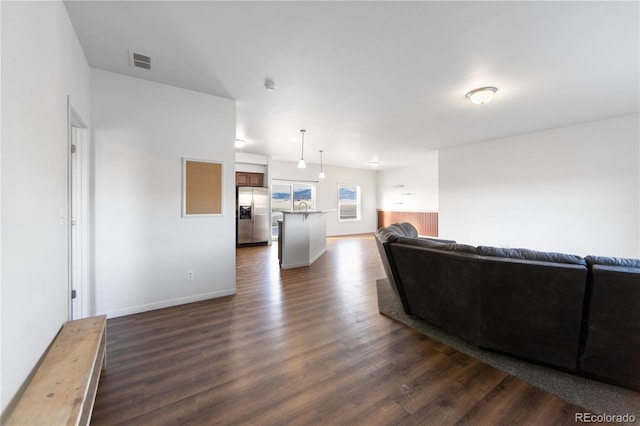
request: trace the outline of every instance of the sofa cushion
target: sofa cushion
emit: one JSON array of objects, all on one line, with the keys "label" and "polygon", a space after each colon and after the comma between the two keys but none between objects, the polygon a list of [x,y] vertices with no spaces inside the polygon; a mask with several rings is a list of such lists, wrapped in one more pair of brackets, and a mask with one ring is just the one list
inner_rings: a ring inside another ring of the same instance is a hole
[{"label": "sofa cushion", "polygon": [[553,252],[544,252],[521,248],[505,248],[485,246],[479,246],[477,249],[480,255],[495,257],[502,257],[525,260],[550,262],[555,263],[586,265],[585,259],[579,256],[575,255]]},{"label": "sofa cushion", "polygon": [[395,243],[403,244],[427,248],[439,249],[440,250],[452,252],[457,252],[473,254],[478,254],[476,246],[455,243],[455,241],[447,240],[441,240],[429,238],[418,238],[396,237]]},{"label": "sofa cushion", "polygon": [[393,224],[387,227],[380,228],[377,232],[378,237],[383,243],[388,242],[394,242],[399,237],[408,237],[417,238],[418,235],[417,230],[412,224],[404,222],[406,223],[399,223]]},{"label": "sofa cushion", "polygon": [[451,251],[473,254],[479,254],[477,247],[471,245],[463,244],[451,244]]},{"label": "sofa cushion", "polygon": [[395,240],[396,243],[409,245],[428,248],[433,248],[444,249],[450,243],[445,242],[441,242],[437,240],[428,238],[415,238],[399,236]]},{"label": "sofa cushion", "polygon": [[431,241],[448,244],[455,244],[456,242],[455,240],[451,240],[443,239],[432,237],[427,237],[419,236],[418,238],[422,240],[426,240]]},{"label": "sofa cushion", "polygon": [[586,256],[585,259],[589,266],[596,265],[612,266],[616,266],[628,268],[640,268],[640,259],[630,258],[609,257],[599,256]]},{"label": "sofa cushion", "polygon": [[418,237],[418,233],[416,228],[411,224],[407,222],[403,222],[405,223],[397,223],[390,225],[390,228],[395,229],[398,234],[409,237]]}]

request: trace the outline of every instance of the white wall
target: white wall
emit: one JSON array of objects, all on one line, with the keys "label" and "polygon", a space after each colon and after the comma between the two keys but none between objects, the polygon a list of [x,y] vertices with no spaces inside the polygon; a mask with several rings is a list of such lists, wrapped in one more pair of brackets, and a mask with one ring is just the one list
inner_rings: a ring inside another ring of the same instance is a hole
[{"label": "white wall", "polygon": [[413,166],[382,170],[377,171],[377,209],[389,211],[405,211],[409,212],[438,211],[438,151],[432,151],[424,163]]},{"label": "white wall", "polygon": [[[2,48],[2,2],[0,2],[0,101],[2,98],[2,60],[1,56]],[[2,250],[1,252],[2,246],[1,242],[2,240],[2,228],[0,225],[0,318],[1,320],[2,304]],[[0,167],[2,162],[2,102],[0,102]],[[2,223],[2,178],[1,167],[0,170],[0,223]],[[2,396],[2,383],[0,378],[0,412],[1,414],[5,406],[4,399]],[[0,375],[2,370],[2,328],[0,323]]]},{"label": "white wall", "polygon": [[[374,232],[377,228],[376,197],[376,172],[368,170],[326,166],[322,167],[327,177],[317,183],[316,210],[337,209],[337,184],[346,184],[359,185],[361,189],[361,221],[338,222],[337,212],[331,212],[326,214],[328,236],[348,235]],[[319,165],[307,164],[307,169],[297,169],[297,162],[288,162],[272,160],[270,167],[272,179],[318,181]]]},{"label": "white wall", "polygon": [[468,243],[503,246],[517,246],[535,249],[568,252],[581,255],[592,254],[611,256],[640,257],[640,122],[638,114],[522,135],[439,151],[439,176],[440,236]]},{"label": "white wall", "polygon": [[67,95],[71,96],[74,107],[86,123],[90,122],[89,99],[89,69],[63,4],[59,2],[2,2],[1,46],[2,64],[1,85],[2,89],[1,218],[2,285],[1,326],[1,409],[5,409],[69,315],[68,260],[67,131]]},{"label": "white wall", "polygon": [[[235,293],[235,101],[225,99],[98,70],[91,70],[91,93],[95,151],[95,287],[97,312],[117,316]],[[181,218],[181,157],[224,162],[223,216]],[[188,270],[194,271],[194,280],[186,280]]]},{"label": "white wall", "polygon": [[264,182],[269,182],[269,170],[270,158],[265,155],[248,153],[240,152],[236,152],[235,157],[235,168],[236,172],[264,173]]}]

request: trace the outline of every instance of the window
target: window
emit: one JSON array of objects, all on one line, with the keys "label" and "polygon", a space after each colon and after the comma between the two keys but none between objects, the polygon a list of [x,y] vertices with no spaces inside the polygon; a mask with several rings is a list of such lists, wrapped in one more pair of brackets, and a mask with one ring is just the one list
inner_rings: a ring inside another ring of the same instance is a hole
[{"label": "window", "polygon": [[282,211],[295,210],[315,210],[315,184],[311,182],[299,182],[273,181],[271,194],[272,218],[272,237],[277,239],[277,221],[282,218]]},{"label": "window", "polygon": [[360,187],[357,185],[350,185],[338,184],[338,221],[359,221],[360,219],[361,204],[360,199]]},{"label": "window", "polygon": [[290,185],[272,184],[272,211],[292,210],[291,186]]},{"label": "window", "polygon": [[313,190],[313,186],[310,184],[293,184],[293,202],[294,210],[314,210]]}]

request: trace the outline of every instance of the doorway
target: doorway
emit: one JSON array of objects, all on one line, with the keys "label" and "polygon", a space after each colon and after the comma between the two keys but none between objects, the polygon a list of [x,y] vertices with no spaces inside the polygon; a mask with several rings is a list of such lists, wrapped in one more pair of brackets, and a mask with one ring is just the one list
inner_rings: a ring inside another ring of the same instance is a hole
[{"label": "doorway", "polygon": [[87,317],[92,314],[89,268],[90,251],[89,228],[90,166],[89,130],[80,116],[73,107],[69,99],[68,104],[68,169],[69,253],[69,319],[78,319]]}]

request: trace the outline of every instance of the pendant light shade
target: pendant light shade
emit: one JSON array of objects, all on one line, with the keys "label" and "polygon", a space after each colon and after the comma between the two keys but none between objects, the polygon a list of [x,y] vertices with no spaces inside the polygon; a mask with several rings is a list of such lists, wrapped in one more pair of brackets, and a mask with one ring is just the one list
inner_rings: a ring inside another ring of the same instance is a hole
[{"label": "pendant light shade", "polygon": [[304,136],[306,132],[305,128],[300,130],[302,136],[301,151],[301,157],[298,163],[297,167],[300,168],[306,168],[306,164],[304,158]]},{"label": "pendant light shade", "polygon": [[326,177],[324,172],[323,169],[323,150],[318,151],[320,152],[321,167],[320,172],[318,176],[319,179],[323,179]]}]

